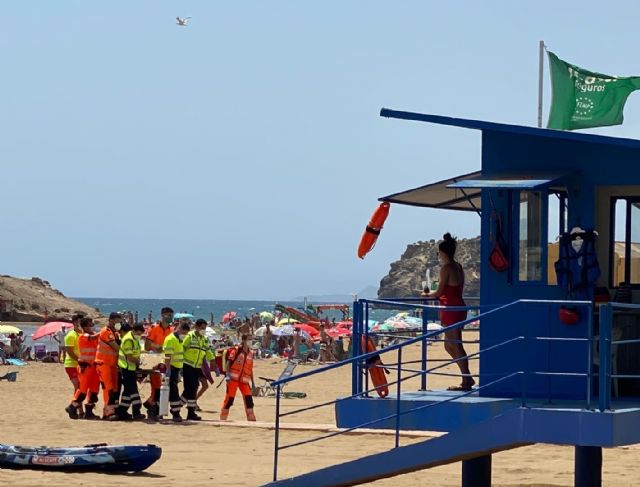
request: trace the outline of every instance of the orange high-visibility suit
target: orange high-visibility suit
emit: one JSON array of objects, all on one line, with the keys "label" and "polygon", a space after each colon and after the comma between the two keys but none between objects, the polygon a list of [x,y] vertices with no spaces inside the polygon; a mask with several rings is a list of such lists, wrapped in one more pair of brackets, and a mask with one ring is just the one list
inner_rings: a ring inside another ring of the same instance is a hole
[{"label": "orange high-visibility suit", "polygon": [[116,343],[116,332],[107,327],[103,327],[99,333],[97,350],[95,362],[97,365],[97,371],[103,390],[104,409],[103,414],[104,417],[109,417],[114,415],[118,404],[119,386],[119,374],[117,362],[118,358],[118,352],[108,343]]},{"label": "orange high-visibility suit", "polygon": [[253,350],[245,351],[241,346],[229,351],[228,358],[230,364],[229,368],[226,395],[220,413],[220,419],[225,420],[228,418],[229,410],[233,404],[237,390],[240,389],[244,401],[246,416],[248,421],[256,421],[251,386],[253,375]]},{"label": "orange high-visibility suit", "polygon": [[[78,372],[79,386],[74,395],[70,405],[66,410],[72,419],[76,419],[81,416],[87,419],[98,419],[93,410],[98,400],[98,395],[100,384],[95,364],[95,357],[98,343],[98,339],[97,335],[85,333],[78,337],[77,343],[78,347]],[[82,402],[86,399],[85,410],[82,409]]]},{"label": "orange high-visibility suit", "polygon": [[97,396],[100,386],[100,380],[96,369],[95,362],[98,344],[98,335],[83,333],[78,339],[79,351],[78,369],[80,386],[74,399],[79,402],[82,402],[78,398],[79,394],[84,394],[87,398],[87,404],[95,405],[97,402]]},{"label": "orange high-visibility suit", "polygon": [[[146,339],[158,346],[157,352],[161,354],[164,342],[167,336],[173,332],[173,326],[163,327],[161,324],[157,323],[150,327],[147,333]],[[154,407],[159,402],[160,390],[163,374],[155,369],[149,376],[150,380],[151,392],[150,396],[144,404],[147,409]]]}]

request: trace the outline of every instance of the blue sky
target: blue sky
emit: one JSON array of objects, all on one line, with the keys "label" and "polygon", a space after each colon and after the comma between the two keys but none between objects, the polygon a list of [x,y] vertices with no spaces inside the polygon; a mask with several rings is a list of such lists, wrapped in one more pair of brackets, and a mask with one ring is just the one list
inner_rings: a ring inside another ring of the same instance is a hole
[{"label": "blue sky", "polygon": [[[376,248],[363,262],[355,258],[356,246],[378,197],[480,168],[478,132],[379,118],[382,107],[530,125],[536,124],[538,45],[540,38],[563,59],[591,70],[620,75],[640,75],[636,46],[640,3],[628,1],[614,7],[597,2],[427,2],[335,1],[313,2],[101,1],[5,1],[2,31],[3,62],[0,152],[2,156],[2,204],[1,273],[44,277],[67,294],[75,296],[282,299],[308,294],[347,293],[377,284],[410,242],[440,237],[447,230],[460,237],[476,236],[480,223],[476,215],[394,206]],[[640,95],[633,93],[627,104],[625,125],[593,132],[637,138],[640,127]],[[175,15],[194,17],[187,29],[175,26]],[[550,84],[545,76],[546,109]]]}]

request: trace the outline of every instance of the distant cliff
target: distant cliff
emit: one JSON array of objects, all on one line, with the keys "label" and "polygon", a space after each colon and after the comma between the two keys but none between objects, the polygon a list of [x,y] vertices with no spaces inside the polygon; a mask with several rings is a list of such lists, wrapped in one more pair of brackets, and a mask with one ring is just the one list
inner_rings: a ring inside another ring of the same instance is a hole
[{"label": "distant cliff", "polygon": [[[437,279],[440,267],[437,254],[438,241],[431,240],[427,242],[419,242],[408,245],[406,250],[398,261],[392,263],[389,273],[381,280],[378,294],[379,298],[403,297],[416,296],[421,292],[421,281],[425,280],[426,268],[430,269],[431,279]],[[461,263],[465,272],[465,284],[464,295],[469,296],[479,296],[480,288],[480,236],[475,238],[458,240],[458,247],[456,253],[456,260]]]},{"label": "distant cliff", "polygon": [[48,281],[35,277],[25,279],[2,275],[0,279],[0,320],[5,321],[18,321],[22,322],[33,321],[43,321],[46,312],[50,318],[70,318],[72,314],[81,313],[96,319],[102,315],[95,309],[65,296],[59,291],[53,288]]}]

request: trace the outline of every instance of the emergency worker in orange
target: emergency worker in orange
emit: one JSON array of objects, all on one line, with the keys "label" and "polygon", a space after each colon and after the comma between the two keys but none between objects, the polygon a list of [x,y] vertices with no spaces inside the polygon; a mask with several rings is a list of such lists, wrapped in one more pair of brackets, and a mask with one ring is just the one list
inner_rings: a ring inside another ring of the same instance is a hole
[{"label": "emergency worker in orange", "polygon": [[[168,307],[164,307],[161,311],[161,321],[151,326],[147,332],[147,336],[145,340],[145,350],[149,352],[162,353],[164,341],[173,331],[172,325],[174,312],[172,308]],[[147,411],[150,418],[157,417],[158,413],[158,404],[160,396],[160,388],[162,384],[162,373],[154,369],[150,376],[151,393],[149,397],[143,404]]]},{"label": "emergency worker in orange", "polygon": [[[100,385],[100,381],[96,369],[95,360],[98,344],[98,335],[94,333],[92,318],[82,318],[80,324],[83,333],[78,337],[78,346],[79,350],[78,363],[78,367],[79,389],[75,391],[73,399],[70,405],[65,409],[71,419],[77,419],[82,417],[85,419],[99,419],[93,411],[98,401],[98,394]],[[82,406],[82,402],[86,399],[85,407],[83,412]]]},{"label": "emergency worker in orange", "polygon": [[118,405],[119,393],[119,381],[118,358],[119,353],[118,332],[121,327],[121,316],[117,313],[111,313],[108,322],[107,326],[103,327],[99,333],[98,344],[95,363],[102,387],[104,404],[103,413],[103,419],[113,420],[117,420],[116,409]]},{"label": "emergency worker in orange", "polygon": [[226,394],[220,414],[220,419],[225,421],[228,417],[230,408],[233,404],[237,390],[239,389],[243,397],[245,407],[246,417],[248,421],[256,421],[251,385],[253,381],[253,352],[249,346],[248,341],[248,335],[242,335],[242,340],[240,345],[230,351],[226,368],[227,372],[225,379],[227,382],[227,387]]}]

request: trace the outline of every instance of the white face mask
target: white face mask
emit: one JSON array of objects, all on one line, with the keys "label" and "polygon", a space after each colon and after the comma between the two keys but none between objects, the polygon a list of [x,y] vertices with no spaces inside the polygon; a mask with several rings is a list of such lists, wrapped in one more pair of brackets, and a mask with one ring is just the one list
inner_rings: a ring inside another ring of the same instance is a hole
[{"label": "white face mask", "polygon": [[184,340],[186,338],[187,334],[180,334],[179,336],[180,340]]},{"label": "white face mask", "polygon": [[114,328],[116,331],[120,331],[122,326],[121,323],[116,323],[114,324]]}]

